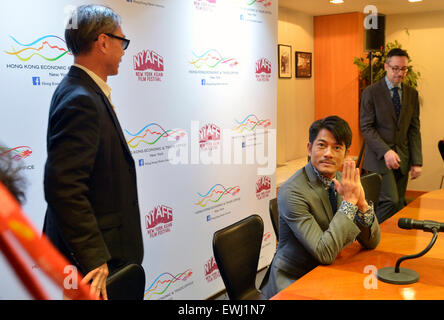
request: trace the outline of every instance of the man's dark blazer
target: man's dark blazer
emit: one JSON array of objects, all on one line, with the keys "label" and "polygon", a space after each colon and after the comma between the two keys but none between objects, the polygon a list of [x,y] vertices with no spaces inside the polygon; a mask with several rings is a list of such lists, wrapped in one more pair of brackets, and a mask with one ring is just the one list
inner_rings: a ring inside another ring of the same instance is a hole
[{"label": "man's dark blazer", "polygon": [[73,263],[80,267],[82,272],[86,273],[112,259],[111,263],[142,263],[143,248],[137,190],[135,165],[116,116],[107,98],[103,92],[88,74],[79,68],[73,66],[55,91],[50,105],[47,139],[48,158],[45,166],[44,183],[45,198],[48,204],[43,231],[60,251]]},{"label": "man's dark blazer", "polygon": [[[268,283],[263,290],[268,299],[320,264],[332,264],[339,253],[343,248],[357,239],[366,248],[372,249],[376,247],[380,240],[380,230],[376,218],[370,228],[359,226],[343,213],[333,213],[327,192],[317,176],[310,162],[298,171],[279,188],[278,197],[279,219],[279,240],[277,250],[272,262]],[[341,196],[337,196],[337,208],[339,208],[342,201]],[[341,173],[337,173],[337,178],[340,182],[342,177]]]},{"label": "man's dark blazer", "polygon": [[385,153],[391,149],[395,151],[399,156],[401,160],[400,167],[402,174],[408,174],[411,164],[416,165],[422,165],[421,136],[420,131],[419,108],[418,92],[415,89],[404,84],[402,86],[402,106],[399,119],[397,119],[394,106],[389,89],[384,78],[365,89],[361,97],[360,116],[360,125],[366,146],[363,165],[363,169],[383,174],[388,171],[384,158]]}]

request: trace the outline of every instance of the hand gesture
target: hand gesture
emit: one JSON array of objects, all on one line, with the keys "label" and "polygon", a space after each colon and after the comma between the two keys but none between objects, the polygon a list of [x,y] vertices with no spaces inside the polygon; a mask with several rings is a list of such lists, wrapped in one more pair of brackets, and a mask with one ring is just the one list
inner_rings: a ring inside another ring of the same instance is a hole
[{"label": "hand gesture", "polygon": [[104,300],[108,300],[106,288],[106,282],[109,272],[108,268],[106,263],[91,271],[85,275],[81,282],[84,283],[89,283],[92,279],[91,287],[90,291],[92,295],[96,295],[97,300],[101,295]]},{"label": "hand gesture", "polygon": [[340,182],[334,178],[333,181],[335,185],[335,189],[338,193],[344,200],[348,202],[357,205],[358,201],[362,202],[363,196],[365,202],[365,197],[360,180],[359,168],[355,168],[355,162],[352,160],[345,160],[343,167],[342,181]]}]

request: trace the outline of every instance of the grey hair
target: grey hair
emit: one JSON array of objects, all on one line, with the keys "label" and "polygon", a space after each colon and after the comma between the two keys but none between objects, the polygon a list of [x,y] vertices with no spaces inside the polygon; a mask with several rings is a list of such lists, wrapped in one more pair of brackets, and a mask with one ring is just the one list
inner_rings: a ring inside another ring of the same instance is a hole
[{"label": "grey hair", "polygon": [[81,54],[87,53],[91,50],[93,42],[97,40],[98,36],[103,33],[112,33],[120,26],[121,22],[120,16],[108,7],[100,5],[82,5],[73,10],[69,18],[65,31],[65,38],[68,49],[74,56]]}]

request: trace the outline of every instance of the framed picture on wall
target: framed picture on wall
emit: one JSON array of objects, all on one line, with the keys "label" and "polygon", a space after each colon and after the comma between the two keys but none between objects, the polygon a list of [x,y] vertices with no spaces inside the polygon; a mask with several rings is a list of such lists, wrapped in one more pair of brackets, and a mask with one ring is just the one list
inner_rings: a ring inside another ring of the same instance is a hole
[{"label": "framed picture on wall", "polygon": [[302,52],[296,51],[295,54],[295,65],[296,67],[295,72],[295,76],[298,78],[310,78],[312,75],[312,53],[308,52]]},{"label": "framed picture on wall", "polygon": [[291,53],[292,51],[291,46],[287,45],[278,45],[278,52],[279,74],[279,78],[291,78],[292,76],[291,57]]}]

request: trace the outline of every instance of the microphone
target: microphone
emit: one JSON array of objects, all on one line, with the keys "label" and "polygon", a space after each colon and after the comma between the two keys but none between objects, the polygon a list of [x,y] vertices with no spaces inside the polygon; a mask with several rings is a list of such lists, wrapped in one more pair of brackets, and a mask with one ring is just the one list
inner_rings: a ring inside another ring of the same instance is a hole
[{"label": "microphone", "polygon": [[433,233],[433,238],[427,247],[419,253],[402,257],[397,260],[395,267],[387,267],[377,270],[377,278],[382,281],[393,284],[398,284],[402,285],[415,283],[419,280],[419,276],[416,271],[406,268],[400,268],[400,263],[408,259],[412,259],[421,257],[429,251],[435,243],[439,232],[444,231],[444,224],[434,221],[428,220],[420,221],[409,218],[400,218],[398,221],[398,227],[405,229],[418,229]]},{"label": "microphone", "polygon": [[410,218],[400,218],[398,221],[398,227],[404,229],[417,229],[422,230],[428,232],[434,232],[433,228],[434,230],[435,228],[435,232],[444,232],[444,223],[428,220],[421,221],[412,219]]}]

